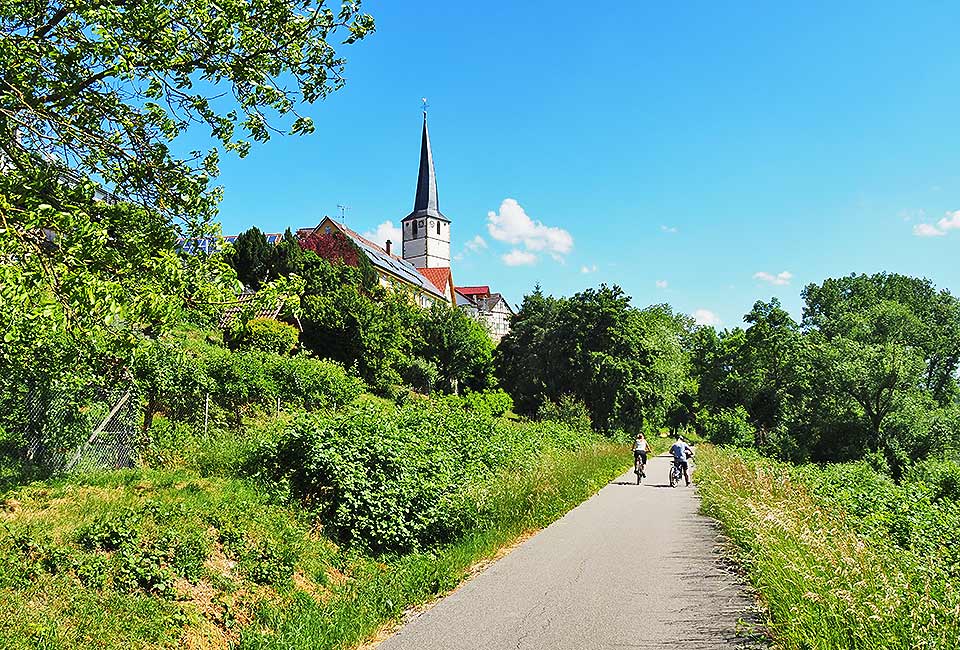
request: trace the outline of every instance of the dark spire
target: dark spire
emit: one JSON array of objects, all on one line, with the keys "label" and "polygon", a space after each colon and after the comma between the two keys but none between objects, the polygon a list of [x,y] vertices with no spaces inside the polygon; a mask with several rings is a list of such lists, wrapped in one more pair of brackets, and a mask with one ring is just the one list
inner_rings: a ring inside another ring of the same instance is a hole
[{"label": "dark spire", "polygon": [[427,117],[426,110],[424,110],[420,161],[417,188],[413,211],[404,219],[427,216],[450,221],[439,210],[437,184],[427,124]]}]

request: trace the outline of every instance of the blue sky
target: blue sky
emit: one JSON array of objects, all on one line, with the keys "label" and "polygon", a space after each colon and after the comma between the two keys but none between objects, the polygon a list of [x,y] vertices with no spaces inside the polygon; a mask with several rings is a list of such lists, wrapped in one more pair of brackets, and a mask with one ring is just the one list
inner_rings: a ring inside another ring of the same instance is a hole
[{"label": "blue sky", "polygon": [[349,227],[371,233],[386,221],[396,226],[413,204],[419,151],[421,97],[426,95],[442,211],[452,220],[455,282],[461,285],[488,284],[516,303],[539,282],[548,293],[567,295],[602,282],[622,285],[639,306],[667,301],[683,312],[733,327],[757,299],[777,296],[799,317],[803,285],[852,272],[892,271],[928,277],[938,285],[960,294],[960,124],[960,58],[955,47],[960,5],[945,2],[853,3],[606,3],[601,11],[581,2],[452,3],[436,1],[367,2],[364,6],[377,20],[377,34],[340,52],[348,59],[346,88],[308,109],[318,129],[311,137],[274,139],[243,160],[226,159],[219,180],[227,191],[220,213],[226,235],[255,225],[268,232],[314,224],[344,204]]}]

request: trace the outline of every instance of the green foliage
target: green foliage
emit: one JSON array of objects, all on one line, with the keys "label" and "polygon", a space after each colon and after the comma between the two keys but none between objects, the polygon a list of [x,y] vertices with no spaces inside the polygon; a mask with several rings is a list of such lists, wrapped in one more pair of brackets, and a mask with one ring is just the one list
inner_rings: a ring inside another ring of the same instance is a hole
[{"label": "green foliage", "polygon": [[472,411],[479,412],[495,417],[501,417],[513,409],[514,404],[511,396],[501,389],[493,389],[495,390],[475,391],[468,392],[461,397],[465,408]]},{"label": "green foliage", "polygon": [[323,523],[325,531],[340,542],[358,545],[376,552],[407,552],[450,541],[492,515],[477,492],[499,471],[517,471],[556,451],[581,449],[597,441],[592,434],[575,432],[556,423],[518,424],[492,418],[485,409],[470,410],[450,409],[445,402],[415,402],[396,409],[370,404],[336,416],[314,415],[298,417],[287,436],[267,445],[251,464],[262,478],[289,490],[290,495],[313,508]]},{"label": "green foliage", "polygon": [[806,302],[802,327],[792,320],[775,298],[770,303],[758,302],[744,318],[750,327],[717,334],[706,327],[693,338],[692,360],[697,383],[696,408],[709,411],[701,426],[725,410],[742,408],[755,432],[756,447],[784,459],[825,461],[852,460],[878,454],[895,477],[899,477],[914,459],[945,451],[955,445],[958,354],[960,347],[960,303],[946,291],[937,291],[929,281],[892,274],[827,279],[820,285],[810,285],[802,292]]},{"label": "green foliage", "polygon": [[497,347],[498,378],[516,400],[519,413],[533,416],[544,400],[557,400],[563,395],[571,395],[584,402],[595,425],[608,433],[617,428],[636,429],[648,424],[661,425],[687,385],[689,360],[684,345],[693,323],[687,318],[675,314],[666,306],[655,306],[641,311],[633,307],[621,288],[602,286],[596,290],[590,289],[568,298],[544,297],[539,289],[526,297],[512,324],[512,331]]},{"label": "green foliage", "polygon": [[712,413],[706,412],[702,415],[699,422],[702,432],[706,439],[716,444],[743,447],[753,446],[755,429],[749,422],[746,410],[741,405],[734,408],[726,408]]},{"label": "green foliage", "polygon": [[303,277],[305,281],[302,318],[303,332],[301,339],[304,346],[318,356],[333,359],[349,367],[355,367],[360,378],[382,393],[400,381],[399,371],[407,365],[413,343],[414,329],[422,314],[403,292],[388,291],[365,280],[361,269],[341,263],[331,263],[308,251],[304,257]]},{"label": "green foliage", "polygon": [[[864,463],[836,465],[825,468],[811,466],[795,467],[739,451],[699,448],[697,475],[704,511],[717,519],[741,550],[744,564],[767,610],[769,628],[778,647],[793,650],[841,648],[859,649],[924,647],[936,650],[954,648],[960,635],[960,595],[955,586],[960,566],[957,545],[960,540],[960,506],[951,498],[932,499],[933,489],[921,481],[909,480],[899,486]],[[947,466],[942,475],[956,476],[956,466]],[[927,473],[919,470],[917,480]]]},{"label": "green foliage", "polygon": [[461,309],[442,303],[436,303],[416,325],[417,342],[412,352],[436,365],[441,386],[448,391],[459,389],[479,391],[489,388],[493,383],[493,343],[483,324],[469,316]]},{"label": "green foliage", "polygon": [[434,363],[418,357],[414,357],[407,360],[405,366],[401,369],[400,373],[403,383],[419,393],[426,394],[430,394],[437,387],[439,379],[439,371]]},{"label": "green foliage", "polygon": [[537,412],[537,416],[539,420],[559,422],[576,431],[590,431],[592,427],[589,413],[583,402],[570,395],[562,395],[557,401],[547,400],[541,405]]},{"label": "green foliage", "polygon": [[275,265],[274,261],[275,255],[274,246],[267,242],[266,236],[255,226],[238,235],[225,255],[227,261],[235,271],[238,279],[249,289],[255,291],[268,279],[271,269]]},{"label": "green foliage", "polygon": [[[312,120],[297,113],[297,102],[313,103],[342,86],[344,63],[331,46],[331,39],[352,43],[373,31],[373,18],[359,12],[359,3],[344,3],[339,12],[322,7],[324,3],[269,0],[252,7],[242,0],[191,3],[151,0],[132,7],[113,2],[79,5],[0,3],[0,36],[6,45],[0,53],[0,76],[6,81],[0,96],[0,132],[5,158],[21,171],[55,159],[84,177],[98,177],[114,187],[119,196],[155,206],[173,216],[211,216],[220,192],[209,187],[209,179],[218,175],[219,147],[181,159],[172,154],[170,143],[192,125],[208,129],[213,142],[244,157],[251,147],[244,137],[263,142],[285,127],[292,135],[312,132]],[[271,115],[279,119],[279,127],[270,123]],[[233,100],[225,104],[220,100],[226,94]],[[268,82],[283,77],[288,83]]]},{"label": "green foliage", "polygon": [[299,338],[299,332],[296,327],[270,318],[256,318],[247,322],[241,338],[236,342],[237,347],[251,350],[255,350],[282,355],[289,355],[297,345]]}]

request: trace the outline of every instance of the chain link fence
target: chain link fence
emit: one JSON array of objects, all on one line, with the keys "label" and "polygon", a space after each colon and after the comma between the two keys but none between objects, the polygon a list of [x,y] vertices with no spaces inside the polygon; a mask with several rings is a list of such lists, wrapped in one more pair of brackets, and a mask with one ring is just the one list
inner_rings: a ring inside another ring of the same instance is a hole
[{"label": "chain link fence", "polygon": [[22,439],[26,441],[26,460],[55,473],[94,469],[115,469],[133,467],[136,463],[144,437],[142,433],[143,409],[134,382],[128,381],[106,387],[96,386],[78,390],[36,389],[26,391],[18,419],[21,424]]}]

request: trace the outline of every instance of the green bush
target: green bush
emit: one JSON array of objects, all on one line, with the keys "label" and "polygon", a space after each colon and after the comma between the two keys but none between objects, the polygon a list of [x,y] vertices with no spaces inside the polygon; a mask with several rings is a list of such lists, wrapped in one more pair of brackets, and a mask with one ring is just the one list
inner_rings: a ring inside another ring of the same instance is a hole
[{"label": "green bush", "polygon": [[562,423],[576,431],[585,432],[590,431],[592,427],[589,411],[584,403],[571,395],[562,395],[556,402],[548,399],[542,403],[537,412],[537,419],[544,421],[550,421]]},{"label": "green bush", "polygon": [[334,415],[306,414],[297,419],[286,436],[264,446],[252,459],[251,468],[254,473],[314,509],[326,532],[342,543],[355,544],[375,552],[410,551],[449,541],[492,515],[482,489],[494,473],[516,471],[560,450],[578,450],[599,440],[593,433],[577,432],[555,422],[517,424],[492,417],[487,411],[450,408],[448,400],[425,402],[414,400],[400,408],[369,402]]},{"label": "green bush", "polygon": [[256,318],[247,322],[243,332],[236,344],[238,348],[284,355],[290,354],[297,345],[299,338],[299,330],[294,326],[269,318]]},{"label": "green bush", "polygon": [[509,394],[501,389],[473,392],[468,392],[463,397],[463,404],[467,409],[484,413],[496,417],[502,416],[513,409],[513,401]]},{"label": "green bush", "polygon": [[715,412],[703,411],[698,419],[704,437],[715,444],[743,447],[751,447],[754,443],[754,427],[748,422],[749,415],[741,405],[734,408],[724,408]]},{"label": "green bush", "polygon": [[270,354],[266,359],[266,370],[277,389],[276,393],[268,396],[272,398],[279,397],[282,404],[304,408],[308,410],[323,408],[335,408],[351,402],[363,392],[364,385],[361,380],[351,375],[340,365],[333,361],[321,360],[302,355],[290,358]]},{"label": "green bush", "polygon": [[439,377],[439,372],[435,363],[418,357],[412,357],[406,363],[405,367],[401,369],[401,377],[404,383],[414,390],[423,394],[430,394],[436,388]]}]

